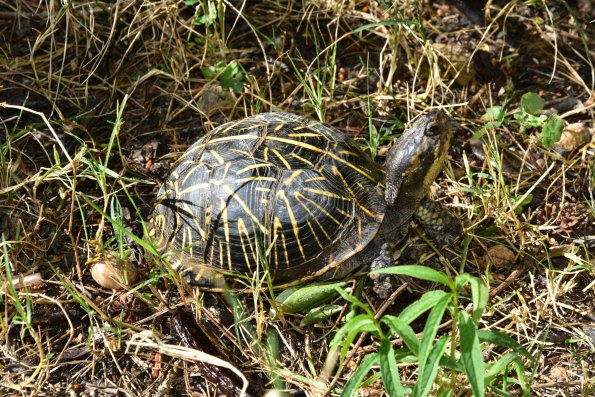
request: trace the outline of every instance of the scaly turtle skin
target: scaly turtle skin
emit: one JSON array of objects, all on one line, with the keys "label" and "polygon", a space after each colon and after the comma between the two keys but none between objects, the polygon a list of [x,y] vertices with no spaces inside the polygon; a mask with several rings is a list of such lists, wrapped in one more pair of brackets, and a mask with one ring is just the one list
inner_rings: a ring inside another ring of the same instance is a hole
[{"label": "scaly turtle skin", "polygon": [[[277,112],[257,115],[222,125],[197,141],[184,153],[159,191],[149,233],[161,252],[166,252],[173,269],[182,273],[190,284],[213,286],[222,274],[253,277],[268,271],[275,286],[285,286],[317,279],[339,279],[369,268],[390,265],[392,260],[387,251],[407,234],[409,223],[429,187],[440,171],[445,160],[451,135],[451,121],[443,112],[422,115],[389,151],[385,172],[346,135],[334,128],[294,114]],[[440,230],[436,217],[427,214],[425,222]]]}]

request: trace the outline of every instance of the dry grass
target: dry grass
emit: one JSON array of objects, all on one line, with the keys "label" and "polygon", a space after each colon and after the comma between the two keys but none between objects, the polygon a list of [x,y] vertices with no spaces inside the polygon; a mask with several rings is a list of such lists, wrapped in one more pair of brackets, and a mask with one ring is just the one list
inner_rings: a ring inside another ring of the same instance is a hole
[{"label": "dry grass", "polygon": [[[432,194],[460,216],[469,237],[466,251],[461,243],[451,249],[450,263],[456,264],[465,252],[464,269],[490,284],[490,301],[481,326],[510,334],[538,358],[535,366],[527,365],[535,396],[576,396],[593,394],[595,321],[592,313],[595,296],[594,228],[595,200],[593,24],[560,4],[526,6],[515,0],[494,13],[485,28],[470,24],[448,3],[418,4],[411,1],[384,2],[290,1],[235,2],[206,0],[198,7],[171,0],[96,2],[61,2],[46,0],[39,4],[30,1],[0,2],[0,250],[4,315],[0,332],[0,389],[3,395],[64,395],[68,393],[111,395],[214,395],[213,378],[236,385],[218,385],[224,393],[237,393],[243,383],[232,372],[220,373],[213,369],[222,363],[203,354],[215,356],[245,373],[255,395],[279,385],[311,395],[339,394],[357,361],[379,347],[364,337],[350,352],[350,363],[340,371],[325,362],[337,318],[309,327],[300,327],[297,316],[270,318],[271,296],[257,293],[232,300],[243,308],[231,311],[221,298],[188,288],[174,276],[166,276],[143,247],[144,220],[150,212],[156,183],[165,176],[172,162],[194,139],[225,121],[271,109],[305,113],[341,128],[382,157],[387,136],[428,108],[446,108],[460,124],[447,167]],[[514,122],[487,129],[481,142],[470,137],[486,123],[479,118],[492,105],[506,105],[510,122],[522,94],[536,91],[566,122],[589,128],[579,144],[569,143],[571,150],[546,149],[537,141],[537,129],[521,133]],[[143,276],[133,289],[115,293],[100,287],[90,278],[88,262],[116,256],[136,265]],[[219,340],[199,340],[200,346],[184,341],[184,326],[193,316]],[[404,304],[383,305],[364,288],[363,298],[375,312],[397,312]],[[412,283],[392,299],[411,300],[428,287]],[[416,366],[403,364],[402,383],[412,385],[416,380]],[[382,395],[382,383],[372,381],[361,393]],[[24,288],[20,276],[34,275]],[[486,359],[502,352],[486,350]],[[462,385],[455,395],[470,393]],[[176,342],[161,340],[172,333]]]}]

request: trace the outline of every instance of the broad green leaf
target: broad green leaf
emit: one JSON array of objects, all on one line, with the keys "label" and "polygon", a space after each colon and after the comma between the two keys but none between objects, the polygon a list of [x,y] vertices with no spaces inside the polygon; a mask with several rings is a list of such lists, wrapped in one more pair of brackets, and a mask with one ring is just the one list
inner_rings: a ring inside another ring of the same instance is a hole
[{"label": "broad green leaf", "polygon": [[412,328],[404,321],[399,317],[391,315],[385,315],[379,320],[388,325],[392,332],[390,335],[396,334],[400,337],[411,352],[417,356],[419,352],[419,345],[420,341]]},{"label": "broad green leaf", "polygon": [[473,312],[473,318],[476,323],[479,323],[479,321],[484,312],[484,311],[489,299],[489,291],[486,285],[482,280],[478,278],[474,278],[471,283],[472,290]]},{"label": "broad green leaf", "polygon": [[358,368],[354,371],[349,380],[346,384],[340,396],[355,396],[363,381],[372,368],[379,363],[379,357],[378,353],[372,353],[365,356],[361,362]]},{"label": "broad green leaf", "polygon": [[307,313],[300,322],[300,327],[304,327],[324,321],[331,317],[333,315],[340,312],[343,307],[339,305],[325,305],[314,308]]},{"label": "broad green leaf", "polygon": [[564,124],[562,120],[558,115],[553,114],[549,116],[544,125],[542,131],[540,135],[540,140],[544,147],[549,148],[559,141],[563,132]]},{"label": "broad green leaf", "polygon": [[531,92],[526,92],[528,93],[523,94],[521,98],[521,107],[523,111],[532,115],[537,115],[543,109],[544,105],[544,101],[540,96],[535,93]]},{"label": "broad green leaf", "polygon": [[481,397],[485,395],[484,363],[477,333],[476,325],[466,311],[459,311],[460,337],[460,346],[462,359],[465,370],[475,397]]},{"label": "broad green leaf", "polygon": [[342,288],[347,284],[343,282],[338,283],[322,284],[314,284],[299,288],[291,288],[282,292],[276,297],[275,301],[278,308],[282,313],[292,314],[300,312],[324,303],[339,295],[337,288]]},{"label": "broad green leaf", "polygon": [[426,321],[420,346],[419,355],[419,369],[420,373],[423,373],[429,353],[441,322],[445,311],[452,298],[452,293],[445,293],[444,295],[436,304],[432,309]]},{"label": "broad green leaf", "polygon": [[395,396],[400,397],[405,395],[403,388],[400,381],[400,377],[394,352],[389,338],[386,337],[381,340],[379,355],[380,367],[383,381],[387,394],[391,397]]},{"label": "broad green leaf", "polygon": [[445,295],[451,295],[446,292],[439,290],[432,290],[427,292],[419,299],[408,306],[403,310],[399,316],[406,324],[409,324],[420,316],[428,310],[435,306]]},{"label": "broad green leaf", "polygon": [[453,289],[454,286],[452,281],[443,273],[428,267],[419,265],[399,265],[372,271],[371,274],[377,273],[399,275],[406,275],[415,278],[430,281],[437,282]]},{"label": "broad green leaf", "polygon": [[427,365],[424,366],[423,371],[420,367],[419,372],[420,374],[417,383],[414,388],[413,397],[424,397],[429,395],[440,365],[440,360],[446,349],[448,341],[448,336],[444,335],[438,340],[435,345],[431,346],[427,359]]}]

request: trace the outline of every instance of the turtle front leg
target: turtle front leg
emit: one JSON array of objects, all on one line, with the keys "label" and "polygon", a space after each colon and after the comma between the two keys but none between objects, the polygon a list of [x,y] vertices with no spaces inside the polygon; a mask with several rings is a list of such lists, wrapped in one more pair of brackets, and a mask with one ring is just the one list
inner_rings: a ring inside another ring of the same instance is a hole
[{"label": "turtle front leg", "polygon": [[414,219],[417,224],[421,226],[431,239],[438,247],[451,246],[462,234],[462,228],[459,219],[457,218],[445,208],[436,202],[424,197],[421,201],[414,214]]},{"label": "turtle front leg", "polygon": [[[373,290],[376,295],[381,298],[384,299],[388,298],[391,293],[395,290],[394,278],[387,274],[374,273],[369,276],[373,281]],[[383,269],[392,266],[394,263],[392,252],[394,247],[387,243],[384,243],[380,248],[376,257],[372,261],[370,267],[371,271],[379,269]]]}]

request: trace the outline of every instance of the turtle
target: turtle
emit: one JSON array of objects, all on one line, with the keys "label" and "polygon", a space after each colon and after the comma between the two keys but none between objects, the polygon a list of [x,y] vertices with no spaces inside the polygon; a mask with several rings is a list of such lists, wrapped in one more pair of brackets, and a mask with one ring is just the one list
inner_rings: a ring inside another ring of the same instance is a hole
[{"label": "turtle", "polygon": [[452,135],[452,120],[442,110],[421,115],[388,151],[384,168],[380,166],[347,135],[336,128],[299,115],[285,112],[262,113],[220,125],[191,145],[175,163],[169,176],[159,189],[148,232],[158,251],[164,253],[171,267],[190,284],[206,287],[221,286],[222,280],[267,277],[273,287],[285,287],[317,280],[339,280],[374,268],[390,266],[393,262],[391,251],[407,235],[412,217],[438,239],[445,228],[444,216],[426,197],[429,188],[443,167]]}]

